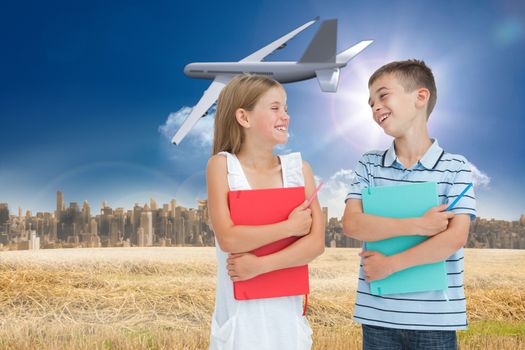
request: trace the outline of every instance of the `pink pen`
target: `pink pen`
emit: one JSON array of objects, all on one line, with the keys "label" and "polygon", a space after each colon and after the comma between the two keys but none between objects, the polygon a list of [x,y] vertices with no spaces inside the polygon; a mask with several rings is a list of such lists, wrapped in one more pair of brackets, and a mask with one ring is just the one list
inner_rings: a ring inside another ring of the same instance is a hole
[{"label": "pink pen", "polygon": [[307,203],[307,207],[309,207],[317,195],[320,189],[324,183],[321,180],[318,186],[315,190],[310,196],[308,199]]}]

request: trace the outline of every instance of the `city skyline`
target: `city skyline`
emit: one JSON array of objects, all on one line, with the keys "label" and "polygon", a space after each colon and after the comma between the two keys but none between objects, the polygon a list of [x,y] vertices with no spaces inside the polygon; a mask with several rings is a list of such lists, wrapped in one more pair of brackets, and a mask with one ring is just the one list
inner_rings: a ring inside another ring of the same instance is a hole
[{"label": "city skyline", "polygon": [[[81,208],[74,200],[67,207],[63,191],[56,191],[56,209],[52,212],[38,212],[34,215],[29,209],[24,216],[21,208],[17,209],[18,215],[10,214],[8,203],[0,203],[0,250],[25,250],[63,248],[71,248],[171,246],[215,246],[215,238],[210,226],[207,208],[207,200],[198,200],[198,208],[186,208],[178,205],[175,198],[159,206],[154,197],[141,206],[136,202],[131,209],[110,207],[106,201],[102,201],[102,208],[99,214],[93,213],[88,202],[84,201]],[[519,220],[511,221],[477,218],[471,224],[467,247],[474,248],[498,248],[525,249],[525,215],[521,215]],[[325,224],[325,246],[330,247],[361,247],[362,242],[344,235],[341,218],[329,217],[328,207],[322,207],[323,217]]]},{"label": "city skyline", "polygon": [[[144,202],[144,206],[148,206],[148,202],[154,201],[156,204],[158,199],[151,197],[145,201],[141,201],[135,202],[126,206],[111,206],[107,200],[105,199],[99,201],[100,205],[98,208],[94,206],[87,200],[83,200],[82,204],[84,205],[88,204],[90,209],[94,209],[95,212],[102,212],[105,207],[108,207],[112,209],[115,208],[115,210],[120,209],[131,208],[138,205],[142,202]],[[25,211],[24,217],[29,211],[31,214],[36,213],[50,213],[55,210],[39,210],[35,211],[30,208],[25,208],[18,206],[16,211],[20,214],[20,210]],[[326,209],[329,219],[334,218],[339,219],[343,216],[329,216],[329,208],[320,203],[321,207]],[[62,204],[68,203],[63,196],[65,192],[61,191],[57,191],[57,197],[62,195]],[[520,213],[517,217],[506,221],[519,221],[525,214],[525,210],[524,213]],[[194,198],[197,204],[201,201],[207,201],[207,198]],[[74,200],[76,201],[69,201],[69,205],[74,204],[77,206],[81,202]],[[498,218],[490,217],[482,217],[478,215],[479,218],[486,219],[492,219],[499,220]],[[184,206],[184,208],[191,209],[197,209],[199,205],[192,207]],[[3,202],[0,197],[0,204],[10,204],[7,202]],[[173,198],[169,200],[169,204],[170,204],[177,199]],[[59,199],[57,198],[57,208]]]},{"label": "city skyline", "polygon": [[207,200],[199,200],[197,209],[178,206],[176,199],[172,199],[166,204],[159,207],[156,200],[152,198],[142,206],[137,203],[130,209],[120,208],[113,209],[106,201],[102,202],[102,207],[99,214],[93,213],[88,202],[84,201],[81,208],[76,201],[71,201],[67,207],[63,191],[56,191],[56,209],[51,212],[37,212],[35,215],[28,209],[24,217],[22,208],[18,207],[18,214],[11,215],[8,203],[0,203],[0,243],[12,249],[39,249],[41,244],[43,248],[100,247],[131,246],[212,245],[214,240],[208,224]]}]

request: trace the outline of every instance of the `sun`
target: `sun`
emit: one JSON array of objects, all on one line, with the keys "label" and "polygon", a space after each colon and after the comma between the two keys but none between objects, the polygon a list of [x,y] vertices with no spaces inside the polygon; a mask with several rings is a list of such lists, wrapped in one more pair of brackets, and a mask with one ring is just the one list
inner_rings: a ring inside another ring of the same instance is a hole
[{"label": "sun", "polygon": [[336,139],[342,140],[349,146],[360,153],[376,148],[384,146],[388,139],[381,128],[373,121],[371,108],[368,104],[369,95],[368,88],[368,78],[378,66],[372,61],[362,61],[358,64],[353,65],[342,70],[342,74],[337,93],[328,97],[328,112],[331,123],[330,131],[325,137],[325,141]]}]

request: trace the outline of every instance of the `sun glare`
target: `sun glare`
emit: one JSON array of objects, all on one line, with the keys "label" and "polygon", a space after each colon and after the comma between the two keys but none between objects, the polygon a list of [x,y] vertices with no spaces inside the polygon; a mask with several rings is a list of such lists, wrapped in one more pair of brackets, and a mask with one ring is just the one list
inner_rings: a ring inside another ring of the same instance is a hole
[{"label": "sun glare", "polygon": [[360,64],[353,65],[342,70],[342,74],[337,93],[329,97],[328,102],[329,117],[331,122],[330,132],[325,137],[323,141],[326,143],[334,140],[334,139],[343,140],[351,147],[360,153],[385,145],[386,138],[382,130],[377,124],[373,122],[371,109],[368,103],[369,94],[367,85],[368,78],[376,66],[369,62],[360,62]]}]

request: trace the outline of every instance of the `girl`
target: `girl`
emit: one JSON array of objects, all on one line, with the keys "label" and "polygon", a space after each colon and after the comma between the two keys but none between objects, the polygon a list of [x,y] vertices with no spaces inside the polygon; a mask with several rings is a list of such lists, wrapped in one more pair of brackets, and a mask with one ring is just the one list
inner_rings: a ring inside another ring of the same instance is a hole
[{"label": "girl", "polygon": [[[243,75],[235,78],[223,89],[219,97],[215,116],[213,154],[208,163],[206,171],[209,215],[216,239],[216,248],[218,264],[215,312],[212,317],[210,349],[311,349],[311,328],[302,313],[302,296],[296,296],[238,301],[234,299],[233,281],[242,281],[270,271],[306,264],[324,252],[324,227],[320,205],[316,198],[308,209],[305,202],[294,210],[286,221],[271,225],[253,226],[234,225],[230,217],[227,196],[228,191],[283,187],[304,186],[307,198],[316,189],[310,165],[301,160],[300,152],[277,157],[273,152],[274,146],[287,143],[289,118],[287,111],[285,90],[279,83],[266,77],[253,75]],[[247,252],[280,239],[294,235],[302,237],[283,250],[267,256],[257,257]]]}]

